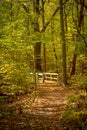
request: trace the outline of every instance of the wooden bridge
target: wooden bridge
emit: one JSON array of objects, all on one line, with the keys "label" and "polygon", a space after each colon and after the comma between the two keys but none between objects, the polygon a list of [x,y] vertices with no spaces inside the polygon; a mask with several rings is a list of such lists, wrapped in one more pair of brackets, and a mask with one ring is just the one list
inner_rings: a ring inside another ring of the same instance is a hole
[{"label": "wooden bridge", "polygon": [[56,83],[57,85],[58,81],[58,73],[36,73],[36,83]]}]

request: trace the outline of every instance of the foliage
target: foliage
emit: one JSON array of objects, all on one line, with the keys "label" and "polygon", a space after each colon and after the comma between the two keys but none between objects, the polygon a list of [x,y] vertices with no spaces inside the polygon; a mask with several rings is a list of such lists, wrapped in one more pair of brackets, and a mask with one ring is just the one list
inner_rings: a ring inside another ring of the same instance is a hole
[{"label": "foliage", "polygon": [[[31,89],[31,84],[32,82],[34,87],[34,77],[30,77],[32,76],[28,74],[30,73],[28,72],[29,70],[27,66],[26,68],[26,64],[20,63],[22,64],[9,63],[5,61],[0,65],[1,70],[0,68],[0,84],[1,88],[0,86],[1,91],[5,92],[3,93],[9,95],[9,94],[13,95],[18,93],[19,94],[23,92],[21,91],[25,91],[22,93],[28,92],[29,89]],[[19,66],[23,65],[22,66],[22,67]]]},{"label": "foliage", "polygon": [[87,126],[87,90],[86,92],[87,87],[87,80],[85,80],[86,82],[84,82],[83,78],[82,80],[80,79],[79,87],[78,86],[76,94],[70,95],[68,99],[68,105],[64,111],[63,112],[61,116],[62,116],[63,123],[64,121],[66,125],[68,128],[73,128],[73,127],[77,129],[77,128],[80,129],[85,129]]},{"label": "foliage", "polygon": [[[43,65],[44,59],[44,43],[45,47],[46,54],[45,52],[46,62],[46,71],[51,72],[58,72],[61,77],[62,73],[62,49],[61,40],[60,15],[59,13],[60,9],[59,4],[59,0],[44,0],[44,14],[42,8],[42,1],[38,0],[39,4],[38,8],[33,4],[33,0],[28,0],[30,1],[25,0],[21,1],[22,0],[1,0],[0,3],[0,59],[0,95],[17,95],[29,93],[33,92],[35,83],[35,63],[36,59],[41,56],[41,62],[42,72],[44,69]],[[74,85],[79,86],[78,88],[79,94],[72,96],[69,100],[70,104],[66,110],[62,115],[63,120],[67,123],[72,123],[72,121],[80,126],[78,127],[84,128],[86,124],[87,120],[86,121],[87,113],[87,41],[87,6],[84,7],[84,22],[81,27],[80,31],[78,33],[78,20],[79,22],[81,4],[79,0],[64,0],[63,3],[63,12],[65,37],[66,47],[65,51],[67,52],[66,57],[67,63],[67,67],[68,75],[70,75],[70,71],[72,67],[72,63],[73,55],[75,54],[77,55],[76,64],[76,75],[72,76],[71,79]],[[35,57],[35,53],[38,49],[40,53]],[[39,43],[41,43],[41,48],[39,49]],[[44,24],[43,21],[43,15],[44,17]],[[37,43],[37,49],[35,48]],[[35,10],[37,11],[35,14]]]}]

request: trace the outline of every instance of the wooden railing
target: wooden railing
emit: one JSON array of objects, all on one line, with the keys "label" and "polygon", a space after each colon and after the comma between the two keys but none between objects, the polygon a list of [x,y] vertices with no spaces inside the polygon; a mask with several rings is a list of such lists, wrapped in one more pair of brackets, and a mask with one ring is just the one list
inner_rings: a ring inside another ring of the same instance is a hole
[{"label": "wooden railing", "polygon": [[44,83],[45,82],[52,83],[56,82],[54,83],[58,83],[58,73],[36,73],[36,82],[39,83]]}]

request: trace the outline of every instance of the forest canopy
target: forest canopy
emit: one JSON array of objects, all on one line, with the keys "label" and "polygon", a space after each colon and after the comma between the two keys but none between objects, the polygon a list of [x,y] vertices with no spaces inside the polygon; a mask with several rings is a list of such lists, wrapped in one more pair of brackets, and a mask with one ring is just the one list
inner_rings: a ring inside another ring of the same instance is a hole
[{"label": "forest canopy", "polygon": [[86,74],[87,62],[87,26],[87,2],[84,0],[62,0],[64,1],[56,0],[1,0],[0,5],[0,18],[1,16],[0,25],[0,48],[1,46],[0,53],[1,53],[0,58],[0,86],[16,86],[23,87],[28,86],[30,81],[30,77],[29,73],[31,72],[35,73],[36,72],[55,72],[59,73],[62,78],[62,81],[66,86],[68,78],[75,74]]}]

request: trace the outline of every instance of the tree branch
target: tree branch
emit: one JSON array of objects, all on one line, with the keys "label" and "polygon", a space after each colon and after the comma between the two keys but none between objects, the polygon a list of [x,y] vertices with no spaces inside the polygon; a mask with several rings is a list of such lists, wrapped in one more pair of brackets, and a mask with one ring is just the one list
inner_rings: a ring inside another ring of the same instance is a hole
[{"label": "tree branch", "polygon": [[79,4],[83,4],[83,5],[87,10],[87,5],[82,2],[84,1],[80,0],[74,0]]},{"label": "tree branch", "polygon": [[44,32],[49,24],[50,24],[51,21],[58,11],[59,11],[60,7],[57,7],[50,18],[44,26],[44,28],[40,31],[43,32]]},{"label": "tree branch", "polygon": [[86,49],[87,47],[87,43],[84,36],[78,31],[77,31],[79,35],[80,35],[83,40],[85,44]]},{"label": "tree branch", "polygon": [[[50,23],[53,18],[60,9],[60,5],[59,7],[57,7],[54,11],[52,15],[45,25],[44,24],[44,28],[40,31],[43,32],[44,32]],[[64,5],[70,0],[66,0],[63,4]]]},{"label": "tree branch", "polygon": [[[44,28],[39,32],[44,32],[50,23],[53,18],[60,9],[60,5],[58,8],[57,6],[49,20],[45,23]],[[24,4],[22,4],[23,7],[26,12],[29,13],[29,11],[28,7]],[[70,0],[66,0],[63,4],[64,5]]]}]

